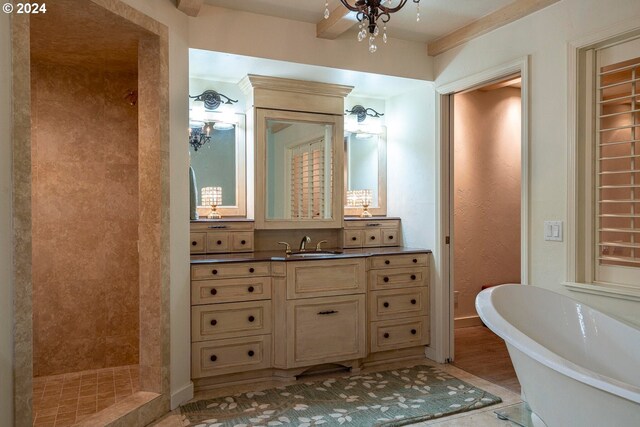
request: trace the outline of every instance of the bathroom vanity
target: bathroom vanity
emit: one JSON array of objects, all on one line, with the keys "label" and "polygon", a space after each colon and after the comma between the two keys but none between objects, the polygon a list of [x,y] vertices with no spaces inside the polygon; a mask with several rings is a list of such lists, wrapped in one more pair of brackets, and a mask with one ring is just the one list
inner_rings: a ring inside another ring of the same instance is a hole
[{"label": "bathroom vanity", "polygon": [[[430,250],[403,248],[400,218],[386,217],[386,139],[379,134],[357,139],[344,132],[344,99],[352,87],[249,75],[240,83],[248,99],[246,122],[248,144],[234,150],[247,155],[247,166],[235,169],[237,183],[248,182],[247,188],[233,191],[235,205],[218,209],[229,216],[246,208],[246,215],[220,219],[202,219],[191,222],[191,343],[192,377],[197,389],[269,378],[293,378],[307,371],[342,366],[357,371],[363,366],[424,357],[424,347],[430,340],[429,306]],[[357,182],[366,182],[375,196],[370,202],[373,217],[359,218],[361,207],[346,204],[348,191],[359,190]],[[369,153],[366,165],[359,163],[363,152]],[[205,214],[210,208],[198,205],[198,212]]]}]

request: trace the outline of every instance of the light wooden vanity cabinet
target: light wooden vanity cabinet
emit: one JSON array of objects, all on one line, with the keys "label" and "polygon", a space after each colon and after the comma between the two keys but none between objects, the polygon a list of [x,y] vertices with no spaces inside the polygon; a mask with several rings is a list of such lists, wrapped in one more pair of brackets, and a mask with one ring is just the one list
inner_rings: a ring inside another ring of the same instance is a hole
[{"label": "light wooden vanity cabinet", "polygon": [[202,221],[192,222],[190,226],[190,242],[191,254],[219,253],[242,252],[252,252],[254,249],[254,225],[253,221],[242,220],[228,221],[223,221],[213,220],[211,221]]},{"label": "light wooden vanity cabinet", "polygon": [[400,246],[400,219],[392,218],[345,218],[343,234],[343,248],[364,248],[369,247]]},{"label": "light wooden vanity cabinet", "polygon": [[227,263],[196,264],[191,266],[191,305],[192,379],[269,368],[272,363],[272,314],[270,262],[231,262]]},{"label": "light wooden vanity cabinet", "polygon": [[275,367],[286,369],[305,367],[326,363],[354,361],[365,356],[367,352],[366,343],[367,326],[366,321],[366,258],[361,258],[337,259],[287,262],[282,264],[281,271],[286,274],[278,280],[274,278],[274,303],[279,307],[286,307],[283,313],[280,308],[275,314]]},{"label": "light wooden vanity cabinet", "polygon": [[373,353],[429,344],[430,339],[429,330],[429,285],[428,258],[427,254],[403,254],[401,255],[382,255],[370,257],[368,261],[369,267],[368,280],[369,351]]}]

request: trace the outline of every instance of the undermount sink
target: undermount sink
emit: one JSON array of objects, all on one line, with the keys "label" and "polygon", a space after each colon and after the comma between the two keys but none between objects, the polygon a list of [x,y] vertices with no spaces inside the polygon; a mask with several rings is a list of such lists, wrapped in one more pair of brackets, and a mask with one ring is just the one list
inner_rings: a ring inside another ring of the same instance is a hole
[{"label": "undermount sink", "polygon": [[326,251],[321,251],[298,252],[291,253],[289,256],[292,257],[301,257],[305,258],[320,257],[331,255],[342,254],[342,252],[340,251]]}]

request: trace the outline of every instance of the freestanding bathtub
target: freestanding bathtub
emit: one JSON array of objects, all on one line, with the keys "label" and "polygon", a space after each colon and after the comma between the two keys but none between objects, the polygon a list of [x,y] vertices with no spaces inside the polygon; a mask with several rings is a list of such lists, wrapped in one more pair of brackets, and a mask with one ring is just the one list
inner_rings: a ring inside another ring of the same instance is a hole
[{"label": "freestanding bathtub", "polygon": [[476,298],[476,309],[483,322],[505,341],[523,391],[523,397],[537,417],[536,424],[542,422],[549,427],[593,426],[598,427],[640,426],[640,331],[570,298],[538,287],[515,285],[502,285],[482,291]]}]

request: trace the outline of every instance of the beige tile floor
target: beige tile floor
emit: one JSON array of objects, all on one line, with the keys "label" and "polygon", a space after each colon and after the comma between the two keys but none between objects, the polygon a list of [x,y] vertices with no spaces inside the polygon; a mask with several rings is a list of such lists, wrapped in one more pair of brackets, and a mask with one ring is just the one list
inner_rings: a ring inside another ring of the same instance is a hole
[{"label": "beige tile floor", "polygon": [[[464,381],[502,398],[503,403],[472,411],[411,425],[415,427],[431,426],[446,427],[514,427],[512,423],[498,419],[494,413],[498,409],[517,404],[522,402],[520,395],[502,387],[468,373],[452,365],[446,364],[439,364],[426,360],[419,362],[396,364],[364,370],[368,372],[412,366],[419,364],[425,364],[435,366]],[[282,385],[282,382],[264,382],[255,384],[230,387],[219,390],[215,390],[197,393],[193,400],[207,399],[252,390],[259,390]],[[179,412],[179,410],[175,410],[149,427],[182,427],[189,424]],[[319,376],[313,379],[321,379],[326,376]]]},{"label": "beige tile floor", "polygon": [[138,389],[139,377],[137,365],[69,373],[44,377],[37,377],[33,379],[33,408],[34,427],[61,427],[70,426],[130,396]]}]

